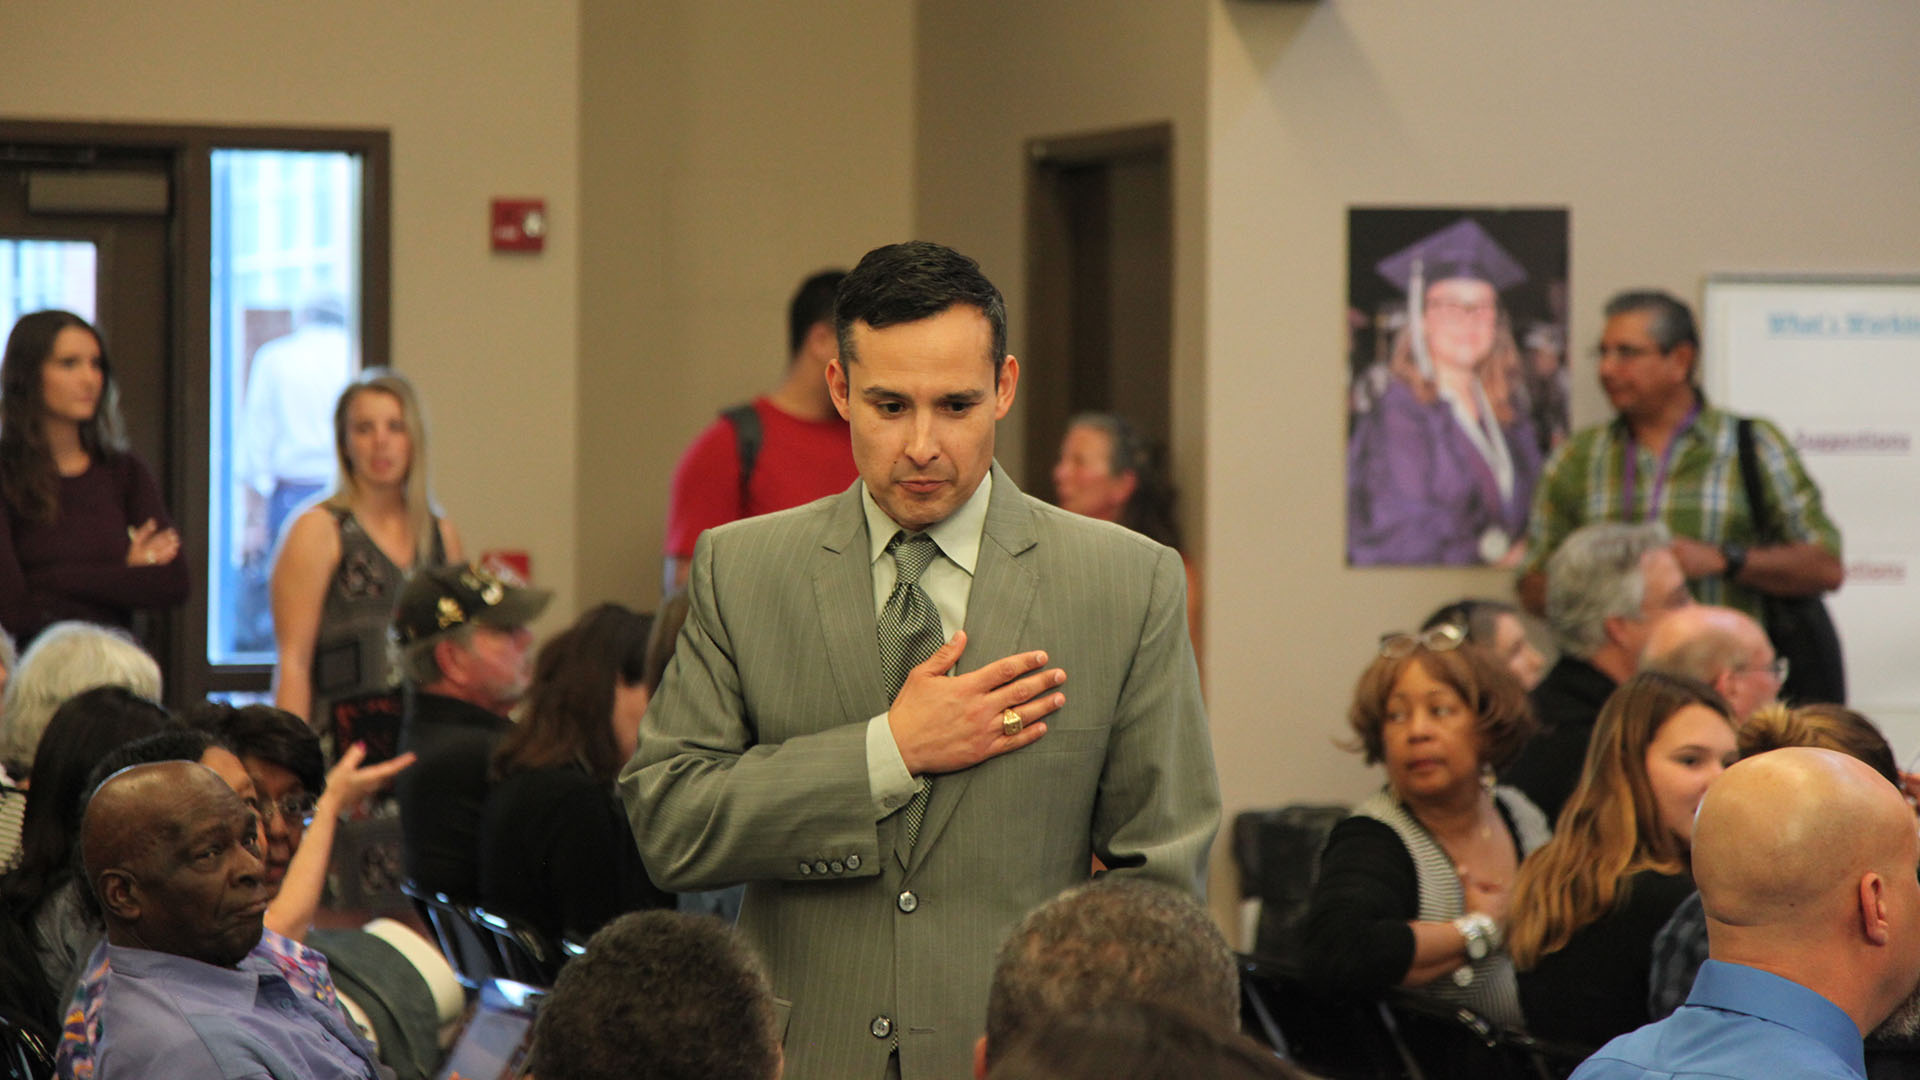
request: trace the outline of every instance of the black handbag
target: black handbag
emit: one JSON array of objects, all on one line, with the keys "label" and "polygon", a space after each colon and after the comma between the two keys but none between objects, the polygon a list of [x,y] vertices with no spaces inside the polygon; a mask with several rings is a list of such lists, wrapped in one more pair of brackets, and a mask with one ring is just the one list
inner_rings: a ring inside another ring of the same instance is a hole
[{"label": "black handbag", "polygon": [[[1781,698],[1794,703],[1846,703],[1844,662],[1838,633],[1821,596],[1778,596],[1763,593],[1763,623],[1777,654],[1789,661],[1789,673],[1782,689]],[[1751,418],[1741,418],[1737,425],[1738,450],[1742,480],[1759,544],[1791,542],[1775,508],[1767,501],[1757,459]]]}]

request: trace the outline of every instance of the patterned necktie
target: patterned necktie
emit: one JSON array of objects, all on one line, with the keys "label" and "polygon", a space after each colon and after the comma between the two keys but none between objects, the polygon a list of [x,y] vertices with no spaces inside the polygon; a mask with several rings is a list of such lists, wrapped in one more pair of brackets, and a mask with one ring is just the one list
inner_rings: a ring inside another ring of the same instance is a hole
[{"label": "patterned necktie", "polygon": [[[896,583],[877,619],[877,634],[880,658],[890,703],[898,694],[910,669],[927,659],[943,644],[939,613],[918,580],[938,551],[937,544],[928,535],[897,532],[889,542],[886,550],[893,555],[896,572]],[[906,839],[909,851],[917,841],[929,797],[931,782],[927,777],[919,777],[915,793],[905,810]]]}]

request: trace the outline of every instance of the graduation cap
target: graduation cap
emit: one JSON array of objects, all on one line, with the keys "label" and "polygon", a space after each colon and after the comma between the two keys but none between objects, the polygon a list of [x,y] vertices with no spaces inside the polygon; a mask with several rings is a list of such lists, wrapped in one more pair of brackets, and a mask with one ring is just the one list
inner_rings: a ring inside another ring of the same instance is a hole
[{"label": "graduation cap", "polygon": [[1403,292],[1410,292],[1415,275],[1428,284],[1450,278],[1470,278],[1487,282],[1497,291],[1503,291],[1527,280],[1527,274],[1518,262],[1472,218],[1463,219],[1426,237],[1376,264],[1377,273]]}]

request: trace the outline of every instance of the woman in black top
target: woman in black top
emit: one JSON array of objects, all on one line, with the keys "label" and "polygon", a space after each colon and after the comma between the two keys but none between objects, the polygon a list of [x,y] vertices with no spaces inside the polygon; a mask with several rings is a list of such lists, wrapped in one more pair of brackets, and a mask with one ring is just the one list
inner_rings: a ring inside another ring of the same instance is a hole
[{"label": "woman in black top", "polygon": [[639,720],[648,700],[643,678],[649,619],[613,603],[592,609],[540,649],[525,717],[502,741],[492,759],[492,781],[480,838],[480,903],[489,910],[522,919],[549,935],[585,939],[615,916],[636,909],[674,906],[674,897],[652,885],[639,858],[630,825],[613,787],[617,773],[636,750]]},{"label": "woman in black top", "polygon": [[1367,762],[1385,764],[1387,785],[1333,829],[1323,855],[1305,926],[1305,956],[1309,976],[1340,988],[1370,993],[1401,985],[1446,1002],[1469,1006],[1499,1024],[1518,1028],[1521,1018],[1511,966],[1502,947],[1510,885],[1520,859],[1548,838],[1545,818],[1518,792],[1492,785],[1491,770],[1509,761],[1534,728],[1522,689],[1512,675],[1482,650],[1462,647],[1466,634],[1449,622],[1417,635],[1388,635],[1357,686],[1349,718]]},{"label": "woman in black top", "polygon": [[1675,910],[1695,889],[1688,869],[1693,815],[1709,784],[1736,758],[1735,731],[1726,702],[1712,688],[1682,676],[1644,671],[1623,683],[1605,703],[1596,721],[1579,785],[1562,811],[1553,839],[1525,864],[1515,885],[1510,945],[1529,1031],[1540,1037],[1594,1047],[1650,1021],[1647,1003],[1653,940]]}]

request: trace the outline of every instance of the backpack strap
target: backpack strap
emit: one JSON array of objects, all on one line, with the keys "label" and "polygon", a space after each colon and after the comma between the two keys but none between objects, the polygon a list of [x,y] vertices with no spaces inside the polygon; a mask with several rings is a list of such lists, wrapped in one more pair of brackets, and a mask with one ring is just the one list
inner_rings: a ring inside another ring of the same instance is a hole
[{"label": "backpack strap", "polygon": [[1743,486],[1754,521],[1756,537],[1762,540],[1775,538],[1769,507],[1760,478],[1760,472],[1751,418],[1741,417],[1736,424],[1739,462]]},{"label": "backpack strap", "polygon": [[735,434],[736,450],[740,465],[738,482],[740,503],[743,513],[747,505],[749,485],[763,439],[763,428],[759,415],[751,402],[736,405],[722,411],[721,416],[731,423]]}]

